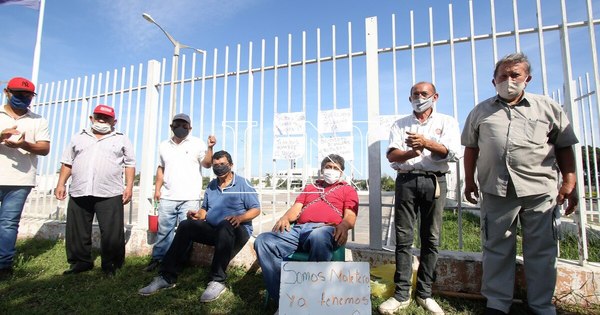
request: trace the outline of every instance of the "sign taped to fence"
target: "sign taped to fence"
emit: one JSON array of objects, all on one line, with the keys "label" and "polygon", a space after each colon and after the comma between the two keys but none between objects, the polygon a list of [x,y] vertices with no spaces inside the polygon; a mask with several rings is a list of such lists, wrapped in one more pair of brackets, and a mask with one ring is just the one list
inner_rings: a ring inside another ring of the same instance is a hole
[{"label": "sign taped to fence", "polygon": [[291,113],[274,113],[274,133],[276,136],[293,135],[303,135],[306,133],[305,129],[306,121],[306,114],[303,112],[295,112]]},{"label": "sign taped to fence", "polygon": [[273,159],[283,159],[281,160],[297,159],[303,157],[305,152],[305,136],[274,136]]},{"label": "sign taped to fence", "polygon": [[352,112],[350,108],[346,109],[323,110],[318,113],[318,129],[319,133],[352,132]]},{"label": "sign taped to fence", "polygon": [[345,137],[319,137],[318,148],[319,146],[319,160],[321,160],[326,156],[330,154],[337,154],[341,156],[348,161],[353,161],[353,136],[347,136]]},{"label": "sign taped to fence", "polygon": [[368,262],[302,262],[282,261],[279,309],[280,314],[350,314],[354,315],[365,314],[371,314],[370,285],[370,271]]}]

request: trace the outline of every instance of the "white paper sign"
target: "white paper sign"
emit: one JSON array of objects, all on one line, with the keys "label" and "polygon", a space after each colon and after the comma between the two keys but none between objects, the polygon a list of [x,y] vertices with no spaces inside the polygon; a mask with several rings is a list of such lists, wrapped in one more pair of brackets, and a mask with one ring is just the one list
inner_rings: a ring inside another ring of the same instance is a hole
[{"label": "white paper sign", "polygon": [[399,119],[408,115],[380,115],[379,118],[379,123],[380,121],[378,132],[380,141],[381,140],[389,140],[390,134],[390,130],[393,124]]},{"label": "white paper sign", "polygon": [[342,156],[345,160],[349,161],[353,161],[353,136],[348,136],[346,137],[319,137],[319,160],[321,160],[326,156],[330,154],[336,154]]},{"label": "white paper sign", "polygon": [[350,108],[346,109],[342,109],[328,110],[322,111],[318,113],[318,129],[319,133],[352,132],[352,113]]},{"label": "white paper sign", "polygon": [[371,314],[370,285],[370,271],[368,262],[300,262],[282,261],[279,309],[279,314],[325,314],[348,315]]},{"label": "white paper sign", "polygon": [[274,113],[274,135],[278,136],[285,135],[304,135],[305,133],[306,116],[304,112],[297,112],[293,113]]},{"label": "white paper sign", "polygon": [[273,159],[283,159],[281,160],[297,159],[303,157],[305,152],[305,136],[277,136],[274,138],[273,155]]}]

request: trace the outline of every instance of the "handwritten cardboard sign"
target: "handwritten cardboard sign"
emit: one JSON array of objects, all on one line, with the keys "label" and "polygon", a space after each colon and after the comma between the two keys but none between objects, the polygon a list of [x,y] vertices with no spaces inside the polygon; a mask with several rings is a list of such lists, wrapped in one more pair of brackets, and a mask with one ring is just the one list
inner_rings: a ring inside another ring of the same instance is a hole
[{"label": "handwritten cardboard sign", "polygon": [[342,314],[358,315],[363,314],[371,314],[370,285],[369,263],[365,262],[301,262],[285,261],[282,263],[279,308],[279,314]]},{"label": "handwritten cardboard sign", "polygon": [[273,159],[279,159],[283,160],[296,159],[300,158],[304,156],[305,148],[305,136],[274,136]]}]

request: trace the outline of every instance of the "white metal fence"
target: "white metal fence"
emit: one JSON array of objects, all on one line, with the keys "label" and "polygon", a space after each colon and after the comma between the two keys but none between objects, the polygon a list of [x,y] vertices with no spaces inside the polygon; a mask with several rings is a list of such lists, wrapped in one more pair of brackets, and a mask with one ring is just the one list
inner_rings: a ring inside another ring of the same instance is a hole
[{"label": "white metal fence", "polygon": [[[544,1],[544,8],[539,0],[513,0],[510,7],[503,1],[501,6],[491,0],[489,2],[457,1],[441,11],[427,10],[383,18],[371,17],[360,23],[289,35],[284,39],[278,38],[213,50],[205,54],[181,55],[177,80],[168,82],[164,76],[172,71],[166,59],[69,80],[41,84],[33,109],[49,120],[52,136],[51,153],[40,160],[38,185],[29,198],[25,216],[63,218],[65,205],[52,197],[61,155],[72,134],[88,126],[88,116],[97,103],[115,106],[118,121],[117,128],[131,138],[136,150],[139,181],[129,213],[130,224],[146,225],[146,213],[150,210],[158,143],[169,136],[168,125],[173,114],[169,93],[177,93],[175,111],[188,113],[192,117],[193,135],[203,138],[214,133],[218,139],[217,149],[225,149],[233,155],[237,172],[250,179],[255,179],[265,214],[260,220],[273,219],[277,211],[285,209],[293,196],[285,192],[290,189],[288,180],[283,192],[265,182],[277,183],[277,177],[293,177],[293,168],[306,184],[323,155],[331,151],[342,152],[348,161],[346,177],[356,182],[368,179],[368,189],[361,190],[360,222],[368,232],[362,241],[380,249],[385,231],[382,207],[391,201],[381,194],[380,177],[384,174],[392,174],[383,154],[387,146],[387,130],[395,117],[410,113],[411,107],[406,101],[411,85],[418,81],[433,81],[440,94],[437,110],[454,116],[461,125],[474,105],[495,93],[491,82],[494,63],[502,55],[519,50],[527,53],[532,62],[534,79],[527,88],[530,92],[547,94],[551,90],[563,90],[565,107],[584,144],[597,148],[599,93],[599,84],[595,29],[600,21],[593,18],[593,0],[566,1],[562,0]],[[587,176],[580,162],[579,190],[594,198],[598,195],[598,176]],[[454,167],[449,198],[461,212],[460,167]],[[582,227],[586,225],[586,210],[597,217],[599,212],[596,199],[586,199],[577,218]],[[573,75],[586,77],[585,91],[573,81]],[[585,237],[583,232],[582,261],[586,260]],[[584,161],[577,147],[578,162]]]}]

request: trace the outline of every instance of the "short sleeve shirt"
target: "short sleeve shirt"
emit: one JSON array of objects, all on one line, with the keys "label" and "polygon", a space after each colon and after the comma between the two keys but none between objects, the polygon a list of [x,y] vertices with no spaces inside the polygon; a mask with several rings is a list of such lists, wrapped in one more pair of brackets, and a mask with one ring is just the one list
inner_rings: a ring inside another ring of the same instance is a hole
[{"label": "short sleeve shirt", "polygon": [[477,160],[478,179],[481,191],[500,196],[506,196],[507,186],[510,179],[513,183],[518,197],[547,193],[557,189],[558,167],[556,163],[555,149],[568,147],[579,142],[564,112],[558,104],[548,97],[525,92],[521,101],[513,106],[508,105],[496,96],[483,101],[474,108],[467,117],[461,138],[462,144],[466,147],[479,148],[479,156]]},{"label": "short sleeve shirt", "polygon": [[[235,216],[240,215],[253,208],[260,209],[260,205],[257,192],[248,182],[245,178],[234,174],[232,181],[228,186],[223,189],[219,187],[218,179],[214,179],[209,183],[205,193],[201,208],[207,211],[206,220],[211,226],[215,227],[228,216]],[[250,236],[253,232],[253,228],[251,220],[242,223]]]},{"label": "short sleeve shirt", "polygon": [[294,202],[303,204],[303,209],[297,221],[300,224],[312,222],[315,223],[338,224],[342,222],[344,210],[349,209],[358,215],[358,195],[355,189],[346,183],[341,181],[323,188],[323,181],[319,180],[313,185],[307,185]]},{"label": "short sleeve shirt", "polygon": [[104,136],[99,139],[89,130],[82,130],[82,132],[74,136],[62,156],[61,163],[67,165],[71,165],[71,182],[69,190],[69,194],[74,197],[88,196],[103,197],[114,197],[122,194],[124,189],[123,172],[123,167],[135,167],[135,158],[132,144],[126,136],[117,132],[113,132]]},{"label": "short sleeve shirt", "polygon": [[432,155],[429,150],[424,150],[421,155],[401,163],[397,162],[390,163],[392,168],[399,171],[409,171],[416,170],[447,173],[449,170],[449,162],[459,160],[461,152],[460,140],[460,133],[457,121],[453,117],[433,111],[427,120],[421,123],[414,114],[409,115],[399,119],[395,122],[390,131],[390,141],[388,149],[399,149],[403,151],[407,151],[411,149],[405,143],[407,136],[406,132],[413,132],[424,135],[427,139],[431,139],[445,146],[448,151],[447,157],[442,158]]},{"label": "short sleeve shirt", "polygon": [[[20,148],[10,148],[3,144],[0,144],[0,168],[2,171],[0,178],[0,185],[13,186],[35,186],[36,172],[37,174],[38,155],[29,152]],[[4,106],[0,105],[0,130],[2,130],[16,126],[18,131],[25,134],[25,141],[32,143],[40,141],[46,141],[50,142],[50,138],[47,120],[41,116],[29,110],[27,113],[15,119],[6,111]]]},{"label": "short sleeve shirt", "polygon": [[161,198],[172,200],[200,200],[202,192],[202,184],[201,163],[205,156],[207,146],[201,139],[191,136],[187,136],[183,141],[178,144],[171,139],[162,142],[159,147],[159,165],[164,169],[163,178],[164,182],[161,188]]}]

